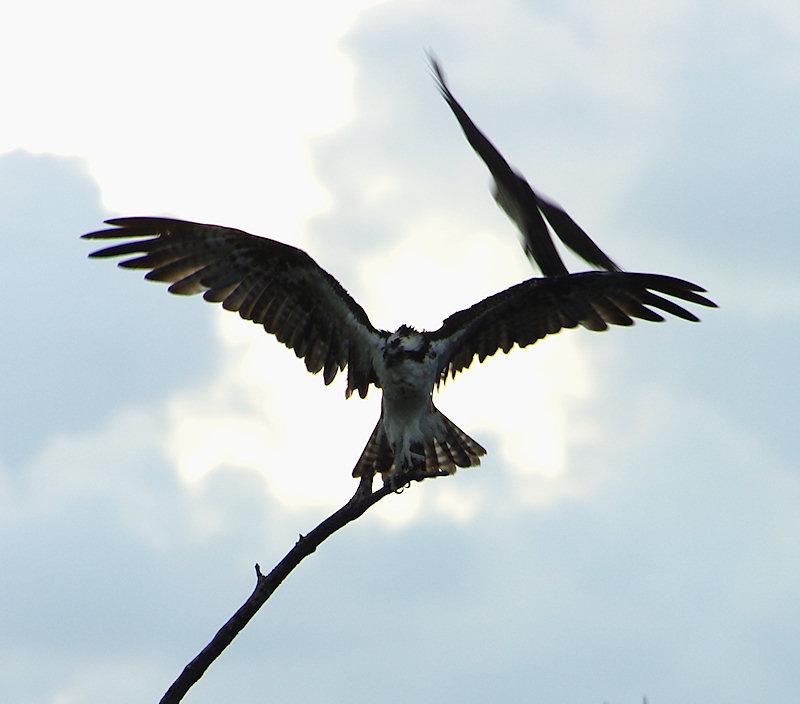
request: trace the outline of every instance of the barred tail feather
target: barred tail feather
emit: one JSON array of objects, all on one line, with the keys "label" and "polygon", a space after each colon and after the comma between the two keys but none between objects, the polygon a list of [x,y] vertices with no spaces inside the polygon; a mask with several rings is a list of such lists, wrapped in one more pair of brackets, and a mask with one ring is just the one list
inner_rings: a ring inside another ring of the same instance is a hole
[{"label": "barred tail feather", "polygon": [[450,474],[454,473],[457,467],[468,467],[480,465],[480,457],[486,454],[486,450],[438,410],[434,410],[444,425],[445,432],[443,438],[439,437],[433,439],[450,461],[438,464]]},{"label": "barred tail feather", "polygon": [[[424,456],[424,468],[420,460],[418,467],[424,477],[433,477],[454,474],[457,468],[476,466],[480,464],[480,457],[486,454],[486,450],[434,407],[431,403],[431,420],[430,427],[435,428],[432,435],[421,442],[412,443],[411,449],[418,456]],[[365,473],[374,474],[381,473],[385,481],[396,469],[394,453],[385,434],[382,414],[352,473],[355,478]]]},{"label": "barred tail feather", "polygon": [[394,457],[384,430],[383,419],[382,413],[357,463],[352,472],[352,477],[359,477],[365,474],[373,475],[377,473],[387,474],[392,470]]}]

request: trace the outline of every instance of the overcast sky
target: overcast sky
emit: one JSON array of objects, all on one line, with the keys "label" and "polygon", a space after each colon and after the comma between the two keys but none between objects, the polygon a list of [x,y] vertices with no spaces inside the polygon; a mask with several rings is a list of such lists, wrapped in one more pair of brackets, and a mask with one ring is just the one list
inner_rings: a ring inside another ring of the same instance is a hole
[{"label": "overcast sky", "polygon": [[86,260],[92,246],[78,237],[114,215],[165,215],[238,227],[303,247],[343,283],[379,327],[436,327],[449,314],[532,274],[511,224],[490,198],[489,177],[432,84],[423,49],[437,52],[455,93],[481,128],[534,185],[562,204],[624,269],[677,275],[704,285],[721,309],[700,311],[700,325],[674,319],[606,332],[570,331],[472,367],[437,395],[436,405],[489,451],[480,467],[421,484],[383,501],[302,564],[188,696],[186,702],[459,702],[626,703],[795,701],[800,693],[800,474],[797,432],[800,303],[797,186],[800,181],[800,9],[794,0],[606,2],[388,2],[278,3],[16,2],[0,33],[3,107],[0,135],[0,263],[5,299],[0,365],[0,700],[9,704],[153,703],[252,590],[256,561],[266,569],[355,490],[350,473],[378,417],[379,394],[345,401],[342,381],[328,388],[264,331],[195,298],[178,298],[107,261]]}]

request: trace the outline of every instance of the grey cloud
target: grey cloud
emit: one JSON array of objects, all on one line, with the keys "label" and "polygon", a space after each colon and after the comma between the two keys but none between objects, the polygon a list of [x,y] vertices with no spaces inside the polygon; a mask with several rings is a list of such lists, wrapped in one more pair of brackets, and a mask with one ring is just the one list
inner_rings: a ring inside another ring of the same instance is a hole
[{"label": "grey cloud", "polygon": [[[137,276],[86,260],[92,244],[78,239],[81,233],[98,228],[109,214],[103,211],[97,187],[80,160],[16,152],[0,156],[0,211],[4,248],[0,270],[5,286],[4,343],[0,348],[0,374],[5,388],[0,400],[0,460],[13,467],[26,458],[51,433],[84,430],[97,424],[120,402],[141,403],[164,397],[173,389],[211,369],[213,358],[208,311],[195,304],[182,307],[180,300],[166,306],[165,293],[156,286],[144,286]],[[186,349],[186,339],[191,335],[194,347]]]},{"label": "grey cloud", "polygon": [[[598,370],[597,395],[573,421],[590,421],[599,435],[571,448],[569,475],[593,487],[587,496],[521,511],[503,467],[460,472],[453,481],[480,488],[486,499],[476,521],[464,526],[425,515],[405,530],[389,530],[368,516],[342,531],[299,568],[189,696],[193,702],[428,701],[642,701],[786,701],[797,691],[798,486],[794,429],[796,346],[790,326],[726,306],[726,295],[706,273],[711,264],[745,282],[751,260],[783,276],[796,229],[791,200],[793,137],[785,135],[794,100],[766,54],[750,67],[746,54],[729,51],[708,62],[702,35],[691,35],[678,51],[687,70],[668,86],[670,111],[636,132],[643,145],[636,185],[615,194],[597,241],[614,236],[622,264],[643,262],[701,280],[723,304],[698,326],[669,323],[584,337],[591,368]],[[10,393],[2,410],[19,418],[4,428],[3,464],[15,477],[1,485],[10,503],[2,515],[3,603],[12,605],[0,633],[0,687],[13,702],[43,701],[72,682],[83,682],[82,702],[154,700],[252,588],[252,561],[271,566],[321,515],[289,513],[268,499],[253,475],[229,471],[212,474],[193,495],[178,483],[144,423],[148,445],[105,446],[99,427],[123,405],[149,407],[213,363],[206,346],[199,343],[200,367],[186,365],[176,350],[210,335],[201,303],[166,300],[163,289],[83,259],[87,248],[73,237],[103,219],[95,189],[76,163],[18,154],[0,161],[25,192],[2,199],[3,225],[15,233],[3,262],[8,292],[26,291],[25,318],[12,309],[17,342],[0,353],[11,371],[30,360],[40,374],[9,375]],[[349,43],[358,58],[356,123],[317,146],[318,170],[334,194],[334,209],[315,223],[312,242],[322,264],[346,270],[353,253],[389,244],[398,237],[407,213],[433,212],[452,202],[513,238],[513,230],[494,211],[483,174],[425,75],[421,48],[432,43],[479,122],[525,172],[538,155],[516,154],[520,141],[547,140],[559,110],[572,115],[569,99],[545,112],[510,110],[493,126],[497,113],[469,97],[471,76],[450,59],[453,46],[490,40],[422,16],[411,26],[397,3],[370,14]],[[74,438],[95,428],[103,461],[66,454],[58,474],[36,449],[61,430]],[[388,200],[363,201],[363,180],[385,171],[398,178],[400,192]],[[111,357],[126,373],[112,384],[95,376]],[[541,172],[566,155],[572,136],[562,134]],[[118,330],[118,310],[127,310],[126,339],[106,339],[106,325]],[[219,530],[205,535],[196,531],[205,510],[218,519]],[[591,173],[598,156],[570,156]],[[769,195],[767,210],[750,211],[758,201],[749,192]],[[26,311],[48,312],[36,327]],[[176,331],[168,353],[153,353]],[[37,503],[48,485],[54,504]],[[114,663],[137,681],[114,676]],[[552,192],[569,207],[572,193]],[[750,27],[740,15],[737,30],[747,35]],[[506,57],[499,57],[490,70],[500,73]],[[742,104],[749,90],[762,99]],[[524,86],[525,62],[516,69]]]}]

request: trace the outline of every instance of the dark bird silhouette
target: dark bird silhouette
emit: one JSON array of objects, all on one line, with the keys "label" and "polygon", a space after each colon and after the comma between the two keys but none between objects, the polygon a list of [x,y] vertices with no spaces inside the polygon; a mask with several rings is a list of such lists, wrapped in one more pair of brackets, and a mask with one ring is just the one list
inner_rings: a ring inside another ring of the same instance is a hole
[{"label": "dark bird silhouette", "polygon": [[548,231],[547,222],[565,245],[594,267],[611,271],[620,271],[619,267],[604,253],[588,235],[561,207],[538,194],[520,174],[513,169],[495,147],[477,127],[451,92],[439,63],[430,53],[429,60],[438,89],[457,119],[469,143],[487,166],[494,180],[493,194],[497,202],[519,229],[524,251],[533,264],[537,265],[545,276],[549,276],[568,273]]},{"label": "dark bird silhouette", "polygon": [[[654,308],[692,322],[699,318],[664,295],[704,306],[715,306],[697,285],[672,277],[654,274],[597,271],[529,279],[449,316],[437,331],[418,331],[406,324],[392,332],[374,327],[363,308],[347,293],[340,283],[301,249],[231,228],[156,217],[130,217],[107,220],[111,228],[85,234],[86,239],[123,241],[91,253],[92,257],[124,257],[119,266],[146,270],[146,279],[170,283],[169,292],[182,295],[203,294],[203,298],[258,324],[302,358],[308,371],[321,374],[328,385],[340,371],[347,369],[346,397],[356,391],[363,398],[372,384],[383,391],[380,418],[352,474],[380,473],[396,487],[415,479],[455,473],[456,468],[478,465],[486,450],[435,408],[431,393],[442,381],[469,367],[475,357],[481,361],[501,350],[507,354],[515,344],[523,348],[562,329],[580,326],[599,332],[611,325],[631,326],[634,318],[657,322],[664,319]],[[410,272],[404,285],[419,285]]]}]

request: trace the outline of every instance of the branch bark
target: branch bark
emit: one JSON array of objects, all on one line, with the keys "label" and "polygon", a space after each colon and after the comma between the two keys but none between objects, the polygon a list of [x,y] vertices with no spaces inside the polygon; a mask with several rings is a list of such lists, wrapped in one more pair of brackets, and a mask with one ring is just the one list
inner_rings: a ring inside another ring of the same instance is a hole
[{"label": "branch bark", "polygon": [[269,574],[263,575],[258,564],[256,564],[257,583],[252,594],[228,621],[224,624],[206,647],[189,663],[160,700],[160,704],[175,704],[181,701],[190,688],[199,680],[208,668],[245,626],[293,569],[306,557],[314,552],[318,546],[335,532],[357,518],[378,501],[394,491],[389,482],[377,490],[372,492],[372,476],[362,476],[356,492],[348,502],[305,536],[301,535],[294,546]]}]

